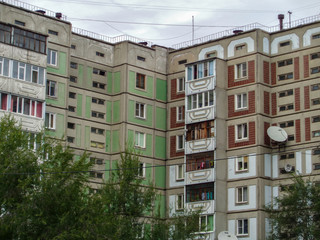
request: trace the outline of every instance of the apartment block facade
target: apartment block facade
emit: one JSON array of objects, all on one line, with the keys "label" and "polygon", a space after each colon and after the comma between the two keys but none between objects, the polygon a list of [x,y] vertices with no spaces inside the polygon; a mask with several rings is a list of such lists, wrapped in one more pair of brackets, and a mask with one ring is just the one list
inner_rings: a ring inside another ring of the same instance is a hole
[{"label": "apartment block facade", "polygon": [[[95,164],[91,177],[91,191],[97,191],[104,180],[109,177],[126,146],[133,145],[139,153],[141,164],[139,174],[145,179],[145,183],[152,182],[159,194],[154,209],[160,209],[161,217],[166,218],[187,210],[201,210],[198,235],[206,239],[216,239],[220,231],[229,231],[241,239],[265,239],[270,231],[268,217],[263,208],[281,193],[281,186],[290,184],[290,172],[295,171],[319,181],[320,127],[320,17],[310,18],[301,25],[283,29],[266,29],[254,28],[234,32],[204,42],[182,46],[174,49],[131,40],[109,41],[101,36],[75,30],[62,14],[35,9],[28,5],[20,6],[0,2],[0,85],[1,105],[0,116],[10,112],[22,125],[25,130],[35,134],[45,128],[48,136],[65,140],[78,156],[86,150]],[[267,131],[270,126],[278,126],[288,134],[287,141],[280,145],[269,137]]]}]

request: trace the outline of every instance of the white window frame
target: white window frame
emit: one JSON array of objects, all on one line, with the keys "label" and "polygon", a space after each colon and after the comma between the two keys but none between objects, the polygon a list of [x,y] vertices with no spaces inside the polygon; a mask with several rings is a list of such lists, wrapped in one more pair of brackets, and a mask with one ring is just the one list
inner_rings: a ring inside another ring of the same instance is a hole
[{"label": "white window frame", "polygon": [[145,178],[146,174],[146,164],[143,162],[139,162],[138,176],[141,178]]},{"label": "white window frame", "polygon": [[248,94],[246,93],[242,93],[240,94],[236,94],[235,97],[235,108],[236,110],[240,110],[247,109],[248,107]]},{"label": "white window frame", "polygon": [[45,114],[45,118],[46,118],[48,114],[48,126],[46,128],[53,130],[57,129],[56,128],[56,114],[54,113],[46,112]]},{"label": "white window frame", "polygon": [[[179,151],[184,150],[185,141],[184,139],[184,135],[177,135],[176,138],[176,150]],[[182,139],[182,146],[179,145],[181,144],[179,144]]]},{"label": "white window frame", "polygon": [[[46,88],[46,95],[50,97],[57,97],[57,83],[56,81],[48,80],[47,79],[46,85],[47,83]],[[54,90],[53,95],[51,92],[52,86],[50,85],[54,84]]]},{"label": "white window frame", "polygon": [[[248,171],[249,161],[249,156],[243,156],[239,157],[236,157],[236,172]],[[245,168],[245,162],[247,166]],[[239,166],[241,165],[242,167]]]},{"label": "white window frame", "polygon": [[57,66],[58,64],[58,53],[57,51],[52,49],[48,49],[47,64],[54,66]]},{"label": "white window frame", "polygon": [[244,140],[248,139],[248,125],[247,123],[244,123],[236,125],[236,140]]},{"label": "white window frame", "polygon": [[[19,80],[21,80],[25,81],[26,79],[26,64],[21,62],[18,62],[18,74],[17,76]],[[23,78],[20,78],[20,74],[24,75],[22,76],[21,77]]]},{"label": "white window frame", "polygon": [[239,79],[246,78],[248,76],[247,63],[245,62],[237,64],[235,66],[235,79]]},{"label": "white window frame", "polygon": [[179,122],[183,121],[184,119],[183,110],[183,106],[180,106],[176,107],[176,121]]},{"label": "white window frame", "polygon": [[182,78],[177,78],[177,92],[184,92],[185,90],[185,77],[180,77]]},{"label": "white window frame", "polygon": [[248,192],[249,188],[246,186],[240,186],[242,187],[237,187],[236,190],[236,203],[239,204],[248,203]]},{"label": "white window frame", "polygon": [[[199,232],[207,232],[208,230],[207,231],[208,227],[208,216],[212,216],[212,214],[208,214],[210,215],[200,215],[199,218]],[[204,220],[205,224],[205,229],[202,229],[202,219],[206,219]]]},{"label": "white window frame", "polygon": [[187,101],[188,110],[192,110],[205,108],[214,105],[214,91],[212,90],[204,92],[203,92],[191,95],[188,96]]},{"label": "white window frame", "polygon": [[135,104],[135,117],[139,118],[146,119],[146,104],[137,102]]},{"label": "white window frame", "polygon": [[[136,131],[135,134],[135,147],[141,148],[145,148],[146,146],[146,134],[141,132]],[[141,138],[143,142],[140,142]]]},{"label": "white window frame", "polygon": [[[176,181],[180,181],[184,180],[184,164],[178,164],[180,165],[176,165]],[[180,175],[181,173],[181,177]]]},{"label": "white window frame", "polygon": [[[249,220],[247,219],[238,219],[237,222],[237,236],[245,236],[249,235]],[[245,228],[244,227],[246,221],[247,225],[247,232],[245,232]],[[241,222],[241,227],[240,225]]]},{"label": "white window frame", "polygon": [[176,211],[180,211],[184,210],[184,194],[180,194],[176,195],[176,204],[175,209]]}]

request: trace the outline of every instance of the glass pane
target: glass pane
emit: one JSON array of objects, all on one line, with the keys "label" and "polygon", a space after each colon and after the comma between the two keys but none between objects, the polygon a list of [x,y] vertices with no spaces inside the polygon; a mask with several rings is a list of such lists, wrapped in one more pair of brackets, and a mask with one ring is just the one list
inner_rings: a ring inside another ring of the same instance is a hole
[{"label": "glass pane", "polygon": [[190,80],[192,80],[192,68],[190,65],[187,70],[187,78],[188,82]]},{"label": "glass pane", "polygon": [[24,101],[23,114],[28,115],[30,115],[30,100],[28,99],[24,99]]}]

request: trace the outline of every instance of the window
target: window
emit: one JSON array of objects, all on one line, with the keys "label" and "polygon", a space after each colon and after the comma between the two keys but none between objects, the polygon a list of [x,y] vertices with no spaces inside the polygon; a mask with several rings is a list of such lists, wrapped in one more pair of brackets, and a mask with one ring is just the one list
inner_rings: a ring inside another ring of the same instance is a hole
[{"label": "window", "polygon": [[184,169],[183,165],[184,166],[183,164],[178,164],[180,165],[176,165],[176,180],[179,181],[184,179]]},{"label": "window", "polygon": [[320,155],[320,148],[316,148],[315,150],[314,148],[312,154],[315,155]]},{"label": "window", "polygon": [[51,65],[57,66],[57,51],[50,49],[48,49],[47,62],[50,66]]},{"label": "window", "polygon": [[288,96],[293,95],[293,89],[288,89],[290,90],[287,90],[279,92],[279,98]]},{"label": "window", "polygon": [[238,219],[237,222],[237,235],[248,235],[248,219]]},{"label": "window", "polygon": [[284,80],[293,79],[293,73],[291,73],[293,72],[289,73],[278,75],[278,80],[280,81]]},{"label": "window", "polygon": [[246,109],[247,107],[247,93],[243,93],[241,94],[235,95],[235,99],[236,101],[235,100],[236,107],[235,105],[236,110]]},{"label": "window", "polygon": [[248,136],[247,123],[243,123],[245,124],[240,124],[236,126],[236,140],[240,140],[247,139]]},{"label": "window", "polygon": [[10,111],[15,113],[42,118],[42,114],[43,102],[40,102],[25,98],[12,95],[11,98],[11,106]]},{"label": "window", "polygon": [[7,76],[9,76],[9,61],[10,63],[9,59],[1,57],[0,58],[0,75]]},{"label": "window", "polygon": [[103,142],[91,141],[90,145],[93,149],[94,148],[104,149],[104,143]]},{"label": "window", "polygon": [[95,68],[93,68],[93,74],[98,74],[96,75],[105,76],[106,75],[106,71]]},{"label": "window", "polygon": [[141,56],[137,56],[137,60],[145,62],[143,61],[147,60],[145,58]]},{"label": "window", "polygon": [[203,108],[210,106],[212,106],[214,103],[214,95],[213,90],[210,90],[210,91],[189,95],[187,99],[188,110],[198,109]]},{"label": "window", "polygon": [[294,126],[294,121],[286,121],[288,122],[283,122],[278,125],[282,128],[290,127]]},{"label": "window", "polygon": [[105,102],[103,99],[92,97],[92,103],[95,103],[100,105],[104,105],[104,101]]},{"label": "window", "polygon": [[290,41],[288,41],[280,43],[280,47],[289,46],[290,45]]},{"label": "window", "polygon": [[185,90],[185,78],[183,77],[179,78],[177,78],[177,92],[184,92]]},{"label": "window", "polygon": [[317,130],[315,131],[312,132],[312,137],[320,137],[320,130]]},{"label": "window", "polygon": [[176,211],[180,211],[184,209],[184,194],[178,194],[180,195],[176,195]]},{"label": "window", "polygon": [[56,120],[56,115],[53,113],[45,113],[45,127],[49,129],[54,129],[56,128],[55,124]]},{"label": "window", "polygon": [[247,171],[248,169],[248,158],[250,157],[246,156],[240,156],[242,157],[237,157],[236,160],[236,171],[238,172],[243,171]]},{"label": "window", "polygon": [[217,56],[217,52],[216,51],[214,52],[208,53],[206,54],[206,58],[212,58]]},{"label": "window", "polygon": [[214,62],[212,59],[211,61],[203,62],[201,62],[197,64],[191,65],[187,67],[187,81],[199,79],[206,77],[215,75],[214,74]]},{"label": "window", "polygon": [[295,157],[295,154],[293,153],[289,153],[285,154],[281,154],[280,156],[280,160],[291,159]]},{"label": "window", "polygon": [[69,82],[77,83],[77,77],[74,76],[70,76],[69,80],[71,81]]},{"label": "window", "polygon": [[320,67],[318,66],[319,67],[315,67],[311,68],[311,74],[315,74],[320,72]]},{"label": "window", "polygon": [[145,89],[145,78],[146,76],[142,74],[138,73],[136,75],[136,87],[141,89]]},{"label": "window", "polygon": [[58,36],[58,32],[53,30],[50,30],[49,28],[48,33],[52,35]]},{"label": "window", "polygon": [[103,57],[105,56],[104,53],[103,53],[96,51],[96,56]]},{"label": "window", "polygon": [[76,93],[72,92],[69,92],[69,98],[75,99],[76,97]]},{"label": "window", "polygon": [[138,176],[142,178],[146,177],[145,176],[145,172],[146,166],[145,168],[145,163],[140,162],[139,165],[138,172]]},{"label": "window", "polygon": [[78,68],[78,64],[74,62],[70,62],[70,68],[77,69]]},{"label": "window", "polygon": [[236,204],[237,203],[247,203],[248,201],[248,190],[247,186],[242,186],[244,187],[240,187],[236,188],[237,194]]},{"label": "window", "polygon": [[320,98],[315,98],[317,99],[312,99],[311,101],[313,106],[314,105],[319,105],[320,103]]},{"label": "window", "polygon": [[186,187],[186,192],[187,196],[186,198],[186,202],[192,202],[201,201],[214,200],[214,184],[210,183],[200,183],[202,184],[198,184],[188,185]]},{"label": "window", "polygon": [[184,148],[184,135],[177,135],[176,140],[177,138],[176,146],[176,150],[179,151],[183,150]]},{"label": "window", "polygon": [[235,74],[235,79],[239,79],[247,77],[247,64],[246,62],[244,63],[237,64],[235,65],[236,69]]},{"label": "window", "polygon": [[316,163],[318,164],[314,164],[314,170],[320,170],[320,163]]},{"label": "window", "polygon": [[187,141],[193,141],[193,140],[209,138],[214,137],[214,122],[212,119],[211,121],[207,121],[198,123],[190,124],[187,125],[187,135],[186,137]]},{"label": "window", "polygon": [[16,25],[25,26],[25,22],[19,21],[20,20],[15,20],[15,22],[14,22]]},{"label": "window", "polygon": [[182,60],[178,61],[178,64],[181,65],[187,63],[187,59]]},{"label": "window", "polygon": [[93,81],[92,86],[96,88],[105,89],[105,84]]},{"label": "window", "polygon": [[315,116],[313,117],[312,118],[312,122],[315,123],[316,122],[320,122],[320,116]]},{"label": "window", "polygon": [[68,106],[68,111],[73,112],[75,112],[76,108],[77,107],[72,106]]},{"label": "window", "polygon": [[293,104],[286,104],[288,105],[283,105],[279,107],[279,111],[283,111],[292,110],[294,108]]},{"label": "window", "polygon": [[278,67],[281,67],[285,66],[290,65],[293,63],[292,59],[287,59],[285,60],[279,61],[278,63]]},{"label": "window", "polygon": [[145,113],[146,109],[145,104],[141,103],[136,102],[138,103],[135,104],[135,115],[136,117],[145,119]]},{"label": "window", "polygon": [[196,154],[187,155],[186,157],[186,161],[187,165],[186,164],[187,170],[186,168],[187,172],[192,171],[197,171],[203,169],[215,168],[214,167],[214,158],[213,153],[198,153]]},{"label": "window", "polygon": [[237,51],[241,50],[245,48],[245,44],[241,44],[243,45],[239,45],[235,47],[236,51]]},{"label": "window", "polygon": [[100,135],[104,135],[104,129],[99,128],[91,127],[91,133],[99,134]]},{"label": "window", "polygon": [[90,157],[90,160],[92,164],[103,165],[104,163],[103,159],[93,158],[95,157]]},{"label": "window", "polygon": [[71,49],[76,49],[76,45],[72,44],[71,45]]},{"label": "window", "polygon": [[74,143],[74,139],[76,138],[68,136],[67,138],[67,142],[70,143]]},{"label": "window", "polygon": [[92,111],[91,114],[92,117],[104,119],[104,113],[98,112],[96,111]]},{"label": "window", "polygon": [[93,178],[97,178],[102,179],[103,177],[103,173],[99,172],[90,171],[90,177]]},{"label": "window", "polygon": [[320,52],[316,53],[314,53],[310,55],[310,60],[316,59],[320,58]]},{"label": "window", "polygon": [[315,85],[311,85],[311,91],[315,91],[320,89],[320,84],[313,84]]},{"label": "window", "polygon": [[177,107],[176,108],[177,116],[176,120],[179,121],[177,122],[184,121],[184,106],[179,106]]},{"label": "window", "polygon": [[213,231],[213,215],[201,215],[199,218],[199,231],[202,232],[209,231]]},{"label": "window", "polygon": [[0,93],[0,105],[2,110],[7,110],[8,104],[8,95],[4,93]]},{"label": "window", "polygon": [[71,129],[75,129],[75,123],[68,122],[67,124],[67,128]]},{"label": "window", "polygon": [[135,145],[136,147],[145,148],[145,142],[146,134],[141,132],[135,132]]},{"label": "window", "polygon": [[288,139],[286,140],[290,141],[294,141],[295,137],[294,139],[294,135],[288,135]]},{"label": "window", "polygon": [[320,39],[320,34],[314,34],[313,36],[312,34],[312,39]]}]

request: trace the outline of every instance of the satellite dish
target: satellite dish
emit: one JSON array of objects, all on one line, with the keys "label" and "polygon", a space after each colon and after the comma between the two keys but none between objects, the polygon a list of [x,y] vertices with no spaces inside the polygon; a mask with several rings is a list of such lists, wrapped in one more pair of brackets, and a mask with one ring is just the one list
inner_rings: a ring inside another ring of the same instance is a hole
[{"label": "satellite dish", "polygon": [[291,172],[293,170],[293,166],[289,164],[286,164],[284,169],[285,169],[286,172]]},{"label": "satellite dish", "polygon": [[285,130],[279,127],[275,126],[272,126],[268,128],[267,131],[268,136],[274,141],[279,142],[285,142],[287,140],[288,136],[288,135]]},{"label": "satellite dish", "polygon": [[234,234],[230,233],[227,231],[223,231],[221,232],[220,232],[218,236],[218,240],[238,240],[238,239]]}]

